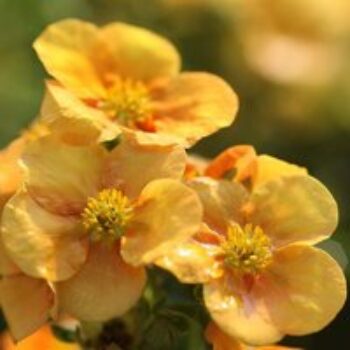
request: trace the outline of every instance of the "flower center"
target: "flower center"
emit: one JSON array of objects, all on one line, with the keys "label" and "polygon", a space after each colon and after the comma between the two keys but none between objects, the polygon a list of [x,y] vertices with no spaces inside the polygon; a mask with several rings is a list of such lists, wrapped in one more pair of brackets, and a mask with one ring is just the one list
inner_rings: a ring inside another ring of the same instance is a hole
[{"label": "flower center", "polygon": [[123,235],[130,220],[133,214],[133,209],[129,199],[116,189],[107,189],[102,191],[95,197],[91,197],[88,199],[87,204],[82,214],[82,223],[93,241],[104,241],[112,243],[118,239]]},{"label": "flower center", "polygon": [[222,245],[224,252],[224,261],[227,266],[243,274],[257,274],[266,268],[272,260],[271,242],[269,238],[259,226],[253,227],[250,223],[243,228],[239,226],[229,226],[227,234],[227,240]]},{"label": "flower center", "polygon": [[109,90],[109,94],[106,100],[102,101],[99,106],[111,119],[116,119],[118,123],[131,128],[147,129],[144,131],[155,131],[153,130],[146,130],[154,128],[153,118],[152,118],[150,98],[149,93],[146,87],[142,82],[134,81],[130,79],[122,80],[119,79],[113,83]]}]

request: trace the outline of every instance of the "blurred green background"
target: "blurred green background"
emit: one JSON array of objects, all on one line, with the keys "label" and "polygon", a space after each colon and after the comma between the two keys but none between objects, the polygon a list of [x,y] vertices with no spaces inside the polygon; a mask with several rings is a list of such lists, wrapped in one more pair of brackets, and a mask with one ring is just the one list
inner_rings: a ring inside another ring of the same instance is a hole
[{"label": "blurred green background", "polygon": [[[223,77],[234,87],[240,98],[240,112],[234,125],[199,143],[194,150],[205,156],[214,156],[228,146],[241,143],[252,143],[260,153],[267,153],[307,167],[311,173],[325,183],[337,199],[340,209],[340,225],[333,241],[324,245],[345,268],[347,264],[346,252],[350,249],[349,226],[350,220],[350,0],[115,0],[0,0],[0,142],[3,147],[20,132],[37,114],[43,93],[43,81],[45,74],[31,47],[33,41],[46,25],[62,18],[75,17],[101,24],[118,20],[147,27],[171,39],[177,46],[183,57],[184,70],[210,71]],[[346,349],[348,330],[350,326],[350,303],[334,322],[322,332],[308,337],[286,339],[286,344],[302,346],[308,349]]]}]

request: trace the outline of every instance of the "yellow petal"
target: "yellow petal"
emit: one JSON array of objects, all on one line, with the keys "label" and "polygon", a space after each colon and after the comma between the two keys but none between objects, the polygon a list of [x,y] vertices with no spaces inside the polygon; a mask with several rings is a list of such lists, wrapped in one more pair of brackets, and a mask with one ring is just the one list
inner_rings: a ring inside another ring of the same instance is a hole
[{"label": "yellow petal", "polygon": [[231,221],[240,223],[243,219],[243,213],[241,209],[248,199],[248,193],[242,185],[225,180],[216,180],[204,177],[199,177],[189,182],[189,186],[196,191],[200,198],[204,209],[204,221],[215,230],[222,232],[226,232],[227,226]]},{"label": "yellow petal", "polygon": [[228,335],[236,338],[245,343],[255,345],[262,345],[274,343],[280,340],[283,335],[272,321],[269,315],[263,300],[255,298],[247,292],[237,290],[236,292],[231,288],[231,284],[236,288],[234,281],[227,281],[223,278],[204,285],[204,300],[207,308],[213,319],[222,330]]},{"label": "yellow petal", "polygon": [[20,270],[16,265],[9,257],[3,244],[2,239],[0,239],[0,274],[1,276],[5,276],[14,275],[20,273]]},{"label": "yellow petal", "polygon": [[101,97],[105,95],[105,90],[100,79],[97,68],[94,64],[92,57],[98,53],[100,48],[98,45],[98,28],[90,23],[75,19],[66,19],[55,23],[47,27],[34,43],[34,48],[48,73],[56,79],[80,98],[88,98]]},{"label": "yellow petal", "polygon": [[329,191],[317,180],[309,176],[296,175],[294,176],[282,177],[273,181],[268,181],[265,185],[258,188],[252,196],[252,202],[255,209],[252,214],[251,219],[252,223],[261,226],[267,235],[269,235],[275,245],[279,246],[298,241],[304,241],[310,243],[315,243],[323,240],[332,234],[337,224],[338,212],[336,203]]},{"label": "yellow petal", "polygon": [[84,262],[86,258],[86,249],[81,237],[81,230],[78,219],[69,216],[65,217],[52,214],[43,209],[25,192],[19,192],[7,203],[4,209],[2,219],[2,239],[7,252],[12,259],[25,273],[34,277],[41,277],[52,281],[66,279],[72,276],[80,267]]},{"label": "yellow petal", "polygon": [[180,179],[184,172],[186,160],[186,156],[185,152],[180,146],[172,145],[160,145],[141,143],[135,134],[131,133],[125,133],[120,144],[110,154],[108,163],[106,166],[106,172],[105,176],[106,186],[111,187],[120,187],[128,197],[135,198],[148,183],[153,180],[163,178],[169,178]]},{"label": "yellow petal", "polygon": [[60,139],[69,144],[78,145],[82,145],[105,141],[115,138],[121,132],[115,123],[108,120],[103,112],[97,109],[89,107],[78,98],[66,89],[52,81],[48,81],[46,85],[46,93],[42,104],[40,113],[41,121],[47,125],[51,133],[57,134]]},{"label": "yellow petal", "polygon": [[302,245],[292,245],[280,249],[275,254],[274,261],[270,267],[265,283],[256,286],[260,294],[265,300],[270,313],[271,317],[283,333],[291,335],[303,335],[319,331],[332,321],[345,303],[346,297],[346,282],[343,272],[334,259],[324,252],[316,248]]},{"label": "yellow petal", "polygon": [[206,338],[209,343],[213,345],[213,350],[294,350],[298,350],[294,348],[293,349],[288,347],[278,346],[270,345],[272,346],[265,346],[251,347],[240,342],[236,339],[228,335],[221,330],[214,322],[210,322],[206,329],[205,334]]},{"label": "yellow petal", "polygon": [[213,350],[247,350],[238,340],[234,338],[229,336],[222,331],[220,329],[214,322],[210,322],[210,323],[207,327],[205,332],[205,336],[208,342],[213,345]]},{"label": "yellow petal", "polygon": [[104,72],[121,76],[123,78],[128,78],[137,80],[148,81],[152,80],[156,78],[173,76],[177,74],[180,68],[180,57],[175,47],[166,39],[152,32],[142,28],[122,23],[112,23],[103,27],[100,31],[101,39],[108,52],[111,57],[106,57]]},{"label": "yellow petal", "polygon": [[78,350],[82,348],[77,344],[64,342],[57,339],[53,334],[49,326],[45,326],[40,329],[36,332],[27,338],[20,342],[15,345],[11,339],[8,333],[5,333],[0,336],[0,348],[3,350]]},{"label": "yellow petal", "polygon": [[170,250],[178,244],[185,241],[198,231],[202,217],[202,208],[199,199],[193,190],[192,190],[178,181],[166,179],[152,181],[142,191],[131,227],[127,235],[122,238],[122,256],[128,262],[134,265],[144,264],[152,262]]},{"label": "yellow petal", "polygon": [[57,141],[49,137],[45,137],[32,143],[27,147],[22,159],[26,175],[25,180],[28,190],[35,200],[41,205],[52,212],[67,215],[80,214],[86,203],[87,197],[92,196],[97,193],[100,187],[105,150],[98,146],[80,147],[68,145]]},{"label": "yellow petal", "polygon": [[[221,252],[220,247],[216,244],[210,244],[199,241],[193,238],[186,241],[168,250],[165,255],[160,258],[155,262],[158,266],[171,272],[183,283],[205,283],[214,278],[219,278],[222,274],[221,263],[214,258]],[[209,229],[204,225],[199,232],[206,231],[205,234],[211,234]]]},{"label": "yellow petal", "polygon": [[242,183],[252,178],[256,172],[257,162],[257,156],[254,147],[247,145],[241,145],[237,146],[231,147],[224,151],[212,161],[211,161],[206,170],[205,175],[214,178],[224,178],[232,172],[232,179]]},{"label": "yellow petal", "polygon": [[284,161],[267,155],[261,155],[257,157],[257,167],[255,176],[253,184],[254,188],[262,185],[269,181],[277,179],[284,176],[307,175],[307,170],[304,168]]},{"label": "yellow petal", "polygon": [[22,178],[22,171],[18,163],[18,161],[25,147],[26,141],[25,137],[21,136],[15,140],[3,150],[0,153],[0,210],[8,199],[15,193],[21,182]]},{"label": "yellow petal", "polygon": [[80,320],[91,321],[105,321],[124,314],[137,302],[142,293],[145,282],[145,271],[141,268],[135,268],[128,265],[121,259],[118,250],[116,246],[112,247],[100,245],[92,245],[89,254],[87,262],[78,274],[71,279],[57,284],[57,290],[60,306],[64,311]]},{"label": "yellow petal", "polygon": [[0,291],[1,305],[13,337],[18,341],[32,334],[44,324],[48,321],[50,308],[52,307],[53,301],[53,294],[47,284],[42,280],[32,278],[22,275],[16,275],[18,276],[5,277],[0,282]]},{"label": "yellow petal", "polygon": [[221,128],[229,126],[233,121],[238,109],[238,100],[236,95],[229,85],[220,78],[214,75],[207,73],[183,73],[173,80],[165,90],[154,96],[156,103],[155,112],[158,117],[155,121],[157,130],[167,134],[173,134],[184,139],[184,144],[191,144]]}]

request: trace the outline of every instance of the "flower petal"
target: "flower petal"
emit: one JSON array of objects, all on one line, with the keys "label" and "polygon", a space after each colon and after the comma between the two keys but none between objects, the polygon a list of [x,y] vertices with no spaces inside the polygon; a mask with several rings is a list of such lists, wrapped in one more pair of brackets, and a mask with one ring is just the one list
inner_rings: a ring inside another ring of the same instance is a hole
[{"label": "flower petal", "polygon": [[338,212],[336,203],[329,191],[317,180],[309,176],[296,176],[281,177],[277,180],[268,182],[263,186],[259,187],[252,196],[252,201],[254,209],[251,215],[251,223],[259,225],[272,240],[275,246],[280,246],[299,241],[314,243],[321,241],[330,236],[336,228],[338,216]]},{"label": "flower petal", "polygon": [[284,161],[277,158],[266,155],[261,155],[257,157],[257,162],[256,173],[254,177],[254,189],[262,185],[269,181],[277,179],[283,176],[307,175],[307,170],[304,168]]},{"label": "flower petal", "polygon": [[[198,241],[194,237],[168,250],[165,255],[158,259],[155,263],[158,266],[171,272],[183,283],[205,283],[211,280],[211,279],[220,277],[223,273],[220,262],[214,258],[221,252],[220,247],[216,244],[210,244]],[[210,235],[211,231],[204,224],[200,231],[196,236],[200,236],[201,232],[205,231],[204,235]]]},{"label": "flower petal", "polygon": [[227,226],[231,221],[240,223],[243,219],[242,207],[248,201],[248,193],[244,187],[238,183],[234,183],[226,180],[216,180],[204,177],[199,177],[189,182],[189,186],[196,191],[200,198],[204,209],[204,221],[213,229],[219,232],[226,232]]},{"label": "flower petal", "polygon": [[106,94],[98,73],[97,68],[94,64],[92,57],[99,51],[96,48],[99,31],[97,27],[90,23],[75,19],[66,19],[55,23],[47,27],[34,43],[34,48],[47,71],[51,75],[80,98],[91,98],[102,97]]},{"label": "flower petal", "polygon": [[178,78],[173,79],[170,83],[163,91],[161,90],[155,94],[154,99],[157,104],[155,105],[156,123],[156,128],[161,132],[178,136],[184,139],[185,143],[190,145],[207,135],[211,134],[221,128],[229,126],[233,121],[238,109],[238,99],[236,95],[229,85],[220,78],[214,75],[207,73],[181,73]]},{"label": "flower petal", "polygon": [[256,172],[257,162],[257,156],[254,147],[249,145],[240,145],[229,148],[223,152],[212,161],[210,163],[206,170],[205,175],[214,178],[226,178],[228,174],[232,178],[230,178],[242,183],[252,178]]},{"label": "flower petal", "polygon": [[213,345],[213,350],[246,350],[242,343],[241,343],[236,339],[232,337],[229,336],[222,331],[220,329],[214,322],[210,322],[206,329],[205,334],[206,339],[209,343]]},{"label": "flower petal", "polygon": [[22,178],[22,171],[18,163],[18,161],[25,147],[26,139],[23,135],[15,140],[3,150],[0,153],[0,210],[6,202],[17,190],[21,182]]},{"label": "flower petal", "polygon": [[13,337],[17,341],[18,341],[32,334],[44,324],[48,321],[50,310],[53,304],[53,293],[47,284],[42,280],[31,278],[24,275],[18,275],[16,276],[6,277],[0,280],[0,290],[1,306],[4,313]]},{"label": "flower petal", "polygon": [[53,333],[50,327],[48,325],[43,327],[30,336],[25,339],[16,345],[11,338],[7,332],[1,334],[0,339],[0,349],[5,350],[81,350],[81,347],[76,343],[69,343],[59,340]]},{"label": "flower petal", "polygon": [[40,110],[41,121],[48,126],[50,131],[58,135],[58,137],[66,143],[76,145],[84,145],[112,139],[116,137],[120,132],[117,124],[110,121],[105,116],[103,112],[97,109],[89,107],[74,95],[70,92],[53,81],[46,82],[46,93]]},{"label": "flower petal", "polygon": [[343,272],[334,259],[320,249],[303,245],[291,245],[276,251],[274,260],[262,286],[257,285],[258,292],[264,299],[269,310],[271,317],[283,333],[291,335],[303,335],[319,331],[332,321],[345,303],[346,297],[346,282]]},{"label": "flower petal", "polygon": [[9,257],[3,244],[2,239],[0,239],[0,275],[2,276],[6,276],[15,275],[21,272],[19,268],[16,265]]},{"label": "flower petal", "polygon": [[240,294],[236,293],[230,288],[230,284],[223,278],[204,285],[204,300],[207,308],[213,319],[222,330],[228,335],[236,338],[248,344],[257,345],[262,345],[274,343],[281,339],[283,335],[272,321],[269,315],[263,300],[255,298],[248,292]]},{"label": "flower petal", "polygon": [[102,41],[109,54],[109,61],[104,64],[108,70],[104,69],[106,73],[113,74],[126,78],[145,81],[150,81],[156,78],[175,76],[179,72],[180,66],[180,57],[175,47],[166,39],[152,32],[142,28],[122,23],[112,23],[101,28],[100,32]]},{"label": "flower petal", "polygon": [[27,148],[22,157],[24,168],[26,173],[25,180],[29,193],[38,203],[51,212],[66,215],[80,214],[85,205],[87,198],[96,194],[99,190],[101,183],[104,156],[106,152],[102,147],[98,146],[80,147],[68,145],[57,141],[50,137],[46,137],[31,143]]},{"label": "flower petal", "polygon": [[26,192],[19,192],[7,203],[4,209],[2,219],[2,239],[7,252],[12,259],[25,273],[34,277],[40,277],[45,278],[51,281],[66,279],[72,276],[80,267],[84,262],[86,258],[86,248],[81,236],[82,235],[79,223],[75,218],[58,216],[50,213],[41,208]]},{"label": "flower petal", "polygon": [[293,350],[297,350],[299,349],[275,345],[265,346],[251,347],[240,342],[236,339],[224,333],[214,322],[210,322],[206,329],[205,334],[206,338],[209,343],[213,345],[213,350]]},{"label": "flower petal", "polygon": [[117,250],[119,247],[112,247],[101,245],[92,245],[89,254],[87,261],[83,268],[71,279],[57,284],[57,291],[61,309],[82,321],[106,321],[115,317],[123,315],[127,311],[137,302],[142,293],[146,277],[143,268],[135,268],[128,265],[122,260]]},{"label": "flower petal", "polygon": [[111,152],[106,166],[105,175],[106,187],[121,187],[128,197],[135,198],[148,183],[153,180],[163,178],[169,178],[180,179],[184,172],[186,160],[186,153],[180,146],[174,145],[160,145],[141,143],[135,134],[131,133],[125,133],[122,138],[121,143]]},{"label": "flower petal", "polygon": [[152,262],[165,254],[180,242],[184,242],[199,230],[202,214],[202,208],[199,199],[193,190],[178,181],[167,179],[153,181],[146,186],[141,193],[138,205],[135,210],[135,215],[128,234],[122,238],[122,248],[121,252],[124,259],[128,262],[134,265],[145,264]]}]

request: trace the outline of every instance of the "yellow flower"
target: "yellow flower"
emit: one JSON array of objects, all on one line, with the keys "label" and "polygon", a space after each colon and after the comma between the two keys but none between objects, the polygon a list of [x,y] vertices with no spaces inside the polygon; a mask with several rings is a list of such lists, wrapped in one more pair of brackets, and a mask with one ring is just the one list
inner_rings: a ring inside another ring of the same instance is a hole
[{"label": "yellow flower", "polygon": [[[336,315],[343,305],[346,297],[346,284],[342,270],[330,256],[313,245],[329,237],[336,228],[338,212],[336,204],[330,193],[320,182],[308,175],[304,169],[269,156],[258,156],[248,148],[235,148],[214,161],[215,166],[209,166],[209,173],[217,171],[218,178],[196,177],[188,183],[200,196],[204,209],[204,222],[200,231],[185,244],[180,245],[157,261],[158,265],[171,271],[182,281],[188,283],[204,283],[204,302],[213,319],[224,332],[248,344],[263,345],[277,342],[285,335],[302,335],[318,331],[327,325]],[[237,170],[233,180],[220,179],[220,168],[225,176],[227,170]],[[243,182],[237,181],[237,174],[243,176]],[[225,159],[230,163],[225,166]]]},{"label": "yellow flower", "polygon": [[209,73],[195,72],[180,73],[180,57],[174,46],[165,39],[147,30],[123,23],[112,23],[99,28],[90,23],[75,19],[67,19],[49,26],[34,43],[34,47],[49,74],[60,83],[48,82],[47,93],[43,106],[43,115],[50,123],[59,124],[61,128],[69,128],[65,124],[74,125],[76,119],[85,119],[85,127],[91,132],[103,132],[114,123],[125,128],[171,136],[176,141],[189,146],[201,138],[231,124],[234,119],[238,106],[237,97],[230,87],[220,78]]},{"label": "yellow flower", "polygon": [[180,146],[140,145],[136,134],[126,134],[122,136],[119,144],[110,152],[100,145],[74,146],[62,143],[51,137],[44,137],[28,145],[22,157],[24,172],[24,185],[5,205],[2,218],[2,238],[6,251],[13,260],[27,275],[47,280],[54,284],[60,310],[81,320],[94,321],[103,321],[122,314],[135,304],[141,294],[145,281],[144,265],[151,262],[166,251],[198,230],[202,213],[201,205],[196,193],[177,180],[181,178],[185,165],[185,152]]},{"label": "yellow flower", "polygon": [[251,347],[242,343],[236,339],[231,337],[219,329],[215,323],[211,322],[207,327],[205,333],[206,338],[209,343],[213,345],[213,350],[293,350],[297,350],[296,348],[292,348],[281,346],[275,345],[265,346]]},{"label": "yellow flower", "polygon": [[55,338],[48,326],[42,328],[32,335],[23,341],[22,341],[16,345],[13,343],[8,333],[5,333],[0,336],[0,348],[3,350],[78,350],[81,348],[76,344],[64,343]]},{"label": "yellow flower", "polygon": [[[4,248],[2,241],[0,241],[0,273],[1,277],[0,284],[1,306],[3,312],[6,318],[12,335],[16,340],[20,340],[29,335],[44,324],[45,324],[49,317],[50,311],[53,305],[54,296],[52,291],[48,285],[44,280],[26,276],[8,256]],[[3,207],[9,198],[16,192],[20,185],[22,180],[22,173],[18,163],[19,158],[29,140],[33,135],[26,131],[22,136],[13,141],[8,147],[0,152],[0,212],[2,212]]]}]

